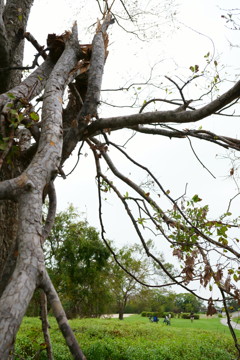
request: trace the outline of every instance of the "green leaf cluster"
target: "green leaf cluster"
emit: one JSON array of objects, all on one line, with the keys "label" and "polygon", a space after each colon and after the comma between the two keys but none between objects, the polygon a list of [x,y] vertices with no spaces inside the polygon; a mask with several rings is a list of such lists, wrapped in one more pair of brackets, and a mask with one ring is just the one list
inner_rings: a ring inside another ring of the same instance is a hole
[{"label": "green leaf cluster", "polygon": [[88,225],[87,220],[81,221],[74,207],[70,206],[67,211],[57,214],[55,223],[51,233],[46,242],[45,249],[46,264],[53,282],[56,287],[67,313],[69,317],[82,316],[97,316],[106,311],[105,307],[109,301],[110,296],[104,279],[107,275],[109,252],[100,239],[96,229]]}]

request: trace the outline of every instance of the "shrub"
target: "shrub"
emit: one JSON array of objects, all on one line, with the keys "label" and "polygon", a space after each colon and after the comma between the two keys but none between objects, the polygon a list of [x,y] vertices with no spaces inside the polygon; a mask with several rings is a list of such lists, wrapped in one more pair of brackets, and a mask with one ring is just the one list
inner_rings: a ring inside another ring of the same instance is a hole
[{"label": "shrub", "polygon": [[[117,319],[105,320],[107,319],[91,319],[71,320],[70,323],[86,357],[89,360],[194,360],[232,360],[236,359],[236,352],[233,345],[231,337],[224,331],[224,337],[216,331],[206,331],[204,324],[202,329],[196,329],[190,326],[182,328],[158,326],[154,326],[149,322],[147,318],[131,317],[122,322]],[[16,360],[47,360],[47,355],[45,350],[42,351],[41,344],[44,345],[44,342],[41,331],[41,323],[39,319],[35,318],[25,318],[18,333],[15,351],[18,355],[14,356]],[[55,360],[71,360],[72,358],[54,319],[48,318],[51,326],[50,330],[54,357]],[[218,329],[219,319],[212,319],[216,324],[216,329]],[[185,321],[175,321],[184,325]],[[212,322],[206,319],[206,323]]]},{"label": "shrub", "polygon": [[[191,315],[190,313],[182,313],[181,316],[182,319],[190,319]],[[199,319],[199,314],[195,314],[193,315],[195,320]]]},{"label": "shrub", "polygon": [[171,312],[163,312],[162,317],[165,318],[165,316],[169,316],[170,313],[172,319],[173,318],[175,317],[175,313]]},{"label": "shrub", "polygon": [[156,316],[159,317],[163,317],[162,313],[158,312],[151,312],[143,311],[141,314],[142,317],[152,317]]}]

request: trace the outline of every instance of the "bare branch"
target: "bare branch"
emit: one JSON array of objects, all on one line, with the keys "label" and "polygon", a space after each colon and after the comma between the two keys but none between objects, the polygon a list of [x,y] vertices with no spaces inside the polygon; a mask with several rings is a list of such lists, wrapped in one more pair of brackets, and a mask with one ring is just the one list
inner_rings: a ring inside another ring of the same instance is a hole
[{"label": "bare branch", "polygon": [[184,104],[186,104],[186,101],[182,91],[182,87],[181,89],[179,86],[174,80],[167,76],[165,76],[166,78],[167,79],[175,85],[179,91],[180,94]]},{"label": "bare branch", "polygon": [[42,244],[44,243],[46,239],[49,235],[53,225],[54,225],[55,216],[56,212],[57,201],[56,200],[56,194],[54,184],[52,180],[48,185],[48,192],[49,204],[47,218],[43,229],[42,236]]},{"label": "bare branch", "polygon": [[[152,288],[158,288],[175,285],[179,285],[183,287],[187,291],[191,292],[200,299],[205,300],[207,299],[201,297],[197,295],[191,290],[186,287],[183,283],[185,281],[178,281],[166,268],[159,259],[154,256],[149,250],[147,245],[143,238],[134,218],[132,215],[130,210],[126,202],[126,200],[112,183],[106,176],[102,174],[100,167],[99,160],[98,156],[95,150],[92,148],[94,153],[97,171],[98,185],[99,209],[99,215],[101,227],[102,231],[101,232],[102,238],[105,244],[113,256],[116,262],[127,274],[133,278],[139,283],[144,286]],[[151,257],[161,268],[165,273],[173,282],[171,283],[166,283],[159,285],[154,285],[145,283],[140,280],[125,268],[119,261],[117,256],[105,238],[104,233],[105,233],[102,216],[102,205],[101,198],[100,181],[101,177],[114,191],[123,203],[128,215],[129,216],[136,231],[142,243],[147,255]]]},{"label": "bare branch", "polygon": [[34,57],[34,59],[31,66],[17,66],[2,68],[0,68],[0,72],[4,72],[12,70],[29,70],[33,69],[37,66],[39,66],[38,63],[38,58],[40,55],[41,54],[36,54]]},{"label": "bare branch", "polygon": [[[133,189],[147,202],[155,209],[166,224],[175,227],[184,231],[188,233],[191,228],[201,237],[218,248],[222,248],[228,251],[233,254],[238,258],[240,258],[240,253],[227,244],[222,244],[216,241],[204,233],[196,226],[192,223],[180,208],[176,202],[163,187],[149,169],[142,165],[138,163],[122,150],[112,143],[109,143],[118,148],[129,160],[140,168],[146,171],[158,186],[166,197],[170,200],[174,207],[181,215],[186,222],[190,227],[190,229],[176,221],[168,217],[164,212],[151,197],[150,195],[145,193],[141,188],[132,181],[122,174],[120,173],[106,153],[106,152],[101,150],[101,145],[99,149],[103,158],[104,158],[112,172],[120,179],[130,186]],[[90,139],[99,146],[101,143],[94,138]]]},{"label": "bare branch", "polygon": [[[150,103],[155,102],[153,103],[158,102],[163,102],[168,103],[174,105],[178,105],[180,108],[182,105],[182,104],[178,102],[165,99],[153,98],[155,99],[152,99],[143,104],[139,111],[139,113],[142,113],[145,107],[149,105]],[[187,105],[189,105],[191,101],[190,99],[190,101],[186,106],[184,103],[185,108],[182,109],[185,110],[186,110],[187,107],[191,109],[191,110],[195,110],[195,109]],[[175,111],[177,110],[176,108]]]},{"label": "bare branch", "polygon": [[52,347],[50,337],[49,330],[48,330],[50,326],[49,325],[47,318],[47,300],[46,295],[44,291],[41,291],[40,296],[40,301],[41,313],[40,317],[42,322],[42,330],[44,337],[44,341],[45,341],[48,358],[48,360],[54,360]]},{"label": "bare branch", "polygon": [[69,325],[65,312],[62,306],[61,302],[55,289],[46,271],[42,278],[41,286],[46,294],[49,302],[51,306],[55,317],[58,323],[60,329],[72,354],[76,360],[87,360],[83,353],[79,346],[77,341],[71,328]]},{"label": "bare branch", "polygon": [[206,169],[213,178],[216,179],[216,178],[209,169],[205,166],[196,153],[196,152],[193,147],[191,140],[188,138],[190,145],[191,148],[193,153],[199,162],[203,167],[205,169]]},{"label": "bare branch", "polygon": [[128,9],[127,9],[125,4],[123,0],[120,0],[120,1],[122,5],[130,20],[133,21],[132,17],[129,12]]},{"label": "bare branch", "polygon": [[125,127],[131,127],[137,125],[144,124],[169,123],[167,122],[184,123],[195,122],[207,117],[213,114],[225,106],[233,101],[240,96],[240,81],[238,81],[232,88],[222,95],[208,104],[201,108],[193,111],[183,111],[179,112],[169,111],[163,111],[149,112],[138,114],[121,116],[117,117],[101,119],[97,120],[88,126],[85,132],[87,137],[91,136],[97,131],[105,129],[117,129]]},{"label": "bare branch", "polygon": [[32,44],[38,52],[43,58],[45,61],[47,57],[46,50],[44,50],[44,46],[41,46],[33,36],[33,35],[28,32],[25,32],[23,36],[30,42],[32,43]]}]

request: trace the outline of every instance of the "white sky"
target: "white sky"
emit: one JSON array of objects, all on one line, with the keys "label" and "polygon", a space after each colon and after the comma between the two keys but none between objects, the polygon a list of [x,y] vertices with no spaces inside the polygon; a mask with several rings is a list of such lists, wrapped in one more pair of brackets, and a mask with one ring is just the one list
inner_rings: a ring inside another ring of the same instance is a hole
[{"label": "white sky", "polygon": [[[155,38],[148,42],[142,42],[132,35],[125,33],[115,24],[109,29],[110,39],[109,55],[106,64],[103,82],[103,89],[116,88],[130,82],[142,82],[148,78],[151,66],[155,66],[153,74],[155,82],[159,85],[158,89],[152,87],[139,90],[140,103],[153,97],[165,97],[165,91],[159,88],[165,74],[173,78],[175,74],[179,76],[190,75],[189,66],[198,64],[202,70],[206,63],[205,54],[215,52],[220,68],[224,65],[229,66],[220,73],[222,77],[233,80],[237,70],[239,76],[239,49],[230,48],[228,41],[237,44],[239,33],[227,30],[225,21],[221,17],[227,4],[228,8],[239,8],[239,1],[201,0],[203,1],[181,0],[176,8],[175,24],[165,21],[166,14],[158,19],[159,24],[155,31]],[[153,172],[166,189],[170,189],[172,197],[176,198],[183,194],[187,182],[188,184],[187,196],[191,197],[197,193],[204,199],[204,203],[209,204],[213,215],[218,215],[226,210],[229,199],[236,194],[235,183],[228,177],[231,166],[230,161],[219,160],[219,155],[226,154],[224,149],[196,140],[192,140],[194,148],[202,162],[218,179],[213,179],[207,171],[203,169],[191,151],[188,141],[156,137],[136,136],[129,144],[129,151],[133,155]],[[96,0],[73,1],[65,0],[36,0],[27,29],[36,37],[40,44],[44,44],[48,33],[62,33],[70,28],[74,20],[78,21],[79,37],[83,43],[91,42],[93,29],[86,29],[100,16]],[[58,210],[65,210],[70,202],[85,214],[89,223],[99,229],[97,194],[95,179],[95,168],[91,153],[86,147],[82,153],[87,155],[81,157],[80,163],[72,175],[66,180],[59,179],[57,182]],[[134,232],[130,226],[121,206],[117,206],[116,199],[107,196],[105,214],[107,238],[115,241],[117,245],[127,244],[138,241]],[[201,125],[217,133],[239,137],[238,119],[213,117],[199,123],[182,127],[197,128]],[[103,92],[103,100],[118,105],[133,104],[132,95],[129,91],[122,95],[117,92],[111,94]],[[120,169],[133,179],[144,180],[142,175],[111,150],[108,155],[114,156]],[[99,109],[101,117],[139,112],[139,108],[116,108],[103,106]],[[119,135],[113,135],[117,143],[122,145],[131,133],[124,131]],[[72,169],[77,159],[73,154],[64,168],[65,173]],[[193,89],[184,95],[189,99],[196,96],[198,89]],[[233,209],[238,210],[240,197],[234,201]],[[28,44],[28,56],[35,53]],[[166,86],[173,86],[165,79]],[[231,86],[230,81],[225,89]],[[158,102],[157,109],[161,108]],[[129,190],[124,188],[123,192]]]}]

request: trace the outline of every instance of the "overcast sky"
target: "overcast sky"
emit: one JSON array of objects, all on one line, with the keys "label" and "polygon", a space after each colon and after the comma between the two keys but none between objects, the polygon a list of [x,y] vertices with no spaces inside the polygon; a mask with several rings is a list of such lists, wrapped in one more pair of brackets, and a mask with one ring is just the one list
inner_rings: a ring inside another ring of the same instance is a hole
[{"label": "overcast sky", "polygon": [[[168,16],[170,12],[162,14],[153,20],[155,27],[147,31],[149,38],[153,34],[154,38],[141,41],[135,36],[125,32],[115,24],[109,29],[110,43],[103,81],[103,89],[111,89],[135,82],[144,82],[148,79],[152,67],[154,67],[152,78],[157,87],[136,86],[139,98],[136,107],[111,107],[103,104],[99,109],[101,117],[139,112],[142,101],[157,97],[166,98],[166,88],[170,89],[172,85],[165,79],[163,75],[184,77],[190,75],[189,66],[197,64],[202,70],[206,65],[205,55],[209,52],[217,60],[221,78],[227,78],[225,90],[232,85],[234,74],[239,73],[239,49],[230,47],[228,43],[237,44],[239,34],[227,29],[225,20],[220,17],[225,14],[226,4],[230,8],[238,8],[239,1],[204,0],[200,1],[182,0],[174,8],[172,3],[171,14],[175,20],[171,22]],[[198,140],[192,141],[197,155],[208,169],[216,176],[215,180],[199,163],[190,148],[188,140],[177,140],[152,136],[147,138],[139,135],[134,137],[128,144],[129,153],[151,169],[165,188],[170,190],[173,198],[177,198],[184,193],[186,184],[188,184],[187,195],[191,197],[198,192],[204,203],[210,205],[212,217],[227,210],[228,200],[236,194],[236,187],[229,175],[231,164],[230,160],[220,160],[227,155],[225,150]],[[83,43],[91,42],[94,27],[87,28],[96,22],[96,18],[100,16],[96,0],[75,1],[61,0],[48,1],[44,0],[36,0],[31,14],[28,29],[38,40],[41,44],[45,43],[48,33],[62,33],[70,28],[74,20],[78,21],[79,37]],[[58,209],[63,210],[71,203],[84,213],[89,223],[99,229],[97,194],[95,179],[95,168],[91,152],[84,147],[79,165],[72,175],[66,180],[61,179],[57,180]],[[106,236],[118,245],[127,244],[138,241],[132,229],[121,206],[117,205],[116,199],[107,195],[105,204]],[[211,117],[199,123],[182,127],[197,128],[201,126],[220,134],[239,137],[238,118],[227,118]],[[121,94],[117,92],[103,92],[102,101],[116,105],[132,105],[134,101],[134,91]],[[128,164],[111,149],[108,155],[113,156],[119,167],[127,175],[139,182],[146,180],[143,174]],[[113,136],[118,144],[123,144],[131,135],[131,131],[124,131]],[[199,88],[192,88],[184,94],[188,100],[199,96]],[[71,156],[64,168],[65,173],[71,170],[76,161],[76,154]],[[233,202],[233,209],[238,210],[240,197]],[[160,3],[154,0],[149,2],[143,1],[144,6]],[[35,53],[28,44],[28,56]],[[170,109],[158,103],[156,109]],[[197,107],[204,103],[197,103]],[[208,71],[213,71],[211,66]]]}]

